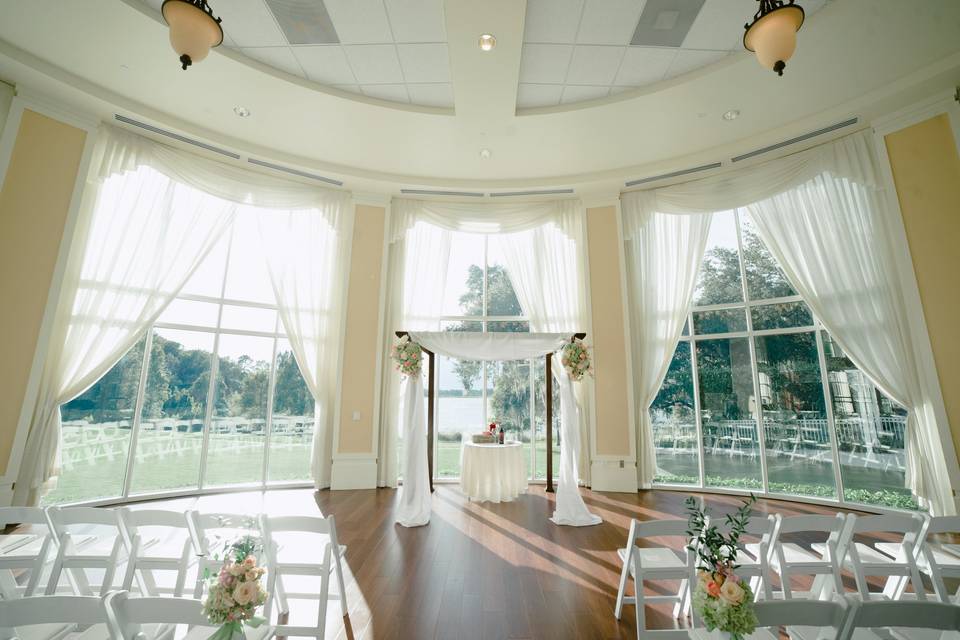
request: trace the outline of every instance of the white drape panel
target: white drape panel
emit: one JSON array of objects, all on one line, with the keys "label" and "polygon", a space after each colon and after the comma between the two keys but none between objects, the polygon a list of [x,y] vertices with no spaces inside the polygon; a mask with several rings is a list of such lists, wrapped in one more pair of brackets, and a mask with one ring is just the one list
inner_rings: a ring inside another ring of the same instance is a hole
[{"label": "white drape panel", "polygon": [[421,376],[405,377],[402,404],[402,423],[404,431],[405,453],[402,464],[403,484],[400,493],[396,521],[407,528],[429,524],[431,512],[431,498],[426,440],[427,436],[423,398],[424,392],[423,380]]},{"label": "white drape panel", "polygon": [[60,436],[60,405],[73,399],[95,383],[136,343],[189,278],[233,218],[236,205],[181,184],[145,165],[109,176],[101,185],[96,174],[89,179],[58,307],[58,311],[16,487],[15,504],[35,503],[42,485],[57,474]]},{"label": "white drape panel", "polygon": [[648,192],[625,193],[621,200],[627,280],[628,311],[630,318],[635,410],[638,426],[637,441],[639,486],[649,488],[656,473],[656,456],[649,410],[663,382],[679,340],[691,303],[699,269],[703,259],[712,218],[712,214],[673,215],[658,213],[654,210],[655,200]]},{"label": "white drape panel", "polygon": [[[531,331],[568,332],[587,331],[589,314],[586,303],[585,220],[582,203],[578,200],[553,203],[556,209],[552,219],[524,231],[503,235],[500,239],[507,270],[521,306],[530,319]],[[558,384],[561,401],[560,475],[556,491],[556,509],[552,519],[556,524],[579,526],[597,524],[602,521],[586,508],[579,491],[579,469],[587,432],[585,416],[575,397],[573,386],[560,361],[559,355],[555,355],[552,369]],[[581,396],[584,406],[590,394],[583,392]],[[592,385],[592,380],[586,379],[579,386]]]},{"label": "white drape panel", "polygon": [[457,231],[473,233],[513,233],[527,230],[550,223],[556,223],[569,218],[577,206],[581,206],[578,200],[552,201],[538,203],[500,204],[448,203],[397,198],[392,201],[390,241],[394,242],[402,238],[406,231],[421,222],[450,231]]},{"label": "white drape panel", "polygon": [[[851,359],[880,389],[909,410],[906,438],[908,488],[929,503],[934,515],[951,515],[956,512],[931,400],[924,390],[895,266],[895,254],[882,218],[883,194],[878,191],[878,180],[869,179],[860,183],[824,172],[804,184],[747,207],[759,234],[805,301]],[[868,172],[873,158],[869,150],[852,148]]]},{"label": "white drape panel", "polygon": [[525,360],[539,357],[557,351],[572,335],[568,333],[504,333],[490,332],[486,333],[466,332],[410,332],[411,339],[433,352],[464,360],[481,361]]},{"label": "white drape panel", "polygon": [[299,368],[315,400],[314,431],[311,464],[311,474],[318,489],[329,486],[332,456],[333,410],[338,390],[337,375],[342,345],[342,313],[346,300],[346,282],[349,271],[348,254],[351,238],[353,211],[349,195],[344,192],[327,192],[323,207],[299,210],[276,210],[245,208],[240,214],[256,216],[264,246],[277,248],[264,252],[281,320]]}]

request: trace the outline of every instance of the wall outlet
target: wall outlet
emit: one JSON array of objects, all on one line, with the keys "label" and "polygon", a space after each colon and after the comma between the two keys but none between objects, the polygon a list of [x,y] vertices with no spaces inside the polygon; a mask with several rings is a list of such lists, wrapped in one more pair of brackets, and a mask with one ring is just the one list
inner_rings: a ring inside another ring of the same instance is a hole
[{"label": "wall outlet", "polygon": [[354,410],[352,414],[352,421],[356,422],[360,421],[361,417],[361,412],[358,410]]}]

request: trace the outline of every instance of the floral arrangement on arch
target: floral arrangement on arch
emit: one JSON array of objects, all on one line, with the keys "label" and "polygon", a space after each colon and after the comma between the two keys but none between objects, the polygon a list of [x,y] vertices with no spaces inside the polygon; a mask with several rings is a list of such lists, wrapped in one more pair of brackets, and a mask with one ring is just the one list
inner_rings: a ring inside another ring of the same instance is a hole
[{"label": "floral arrangement on arch", "polygon": [[592,359],[589,348],[580,338],[572,338],[570,342],[566,343],[563,348],[561,354],[561,362],[571,379],[575,381],[581,381],[585,375],[593,375],[593,368]]},{"label": "floral arrangement on arch", "polygon": [[203,605],[203,613],[212,623],[222,625],[208,640],[230,640],[235,637],[242,638],[244,625],[256,628],[265,622],[264,618],[256,615],[256,610],[266,602],[267,594],[261,582],[266,569],[258,565],[257,557],[262,551],[262,542],[256,536],[244,536],[239,539],[226,545],[224,549],[224,562],[218,574],[208,577],[208,593]]},{"label": "floral arrangement on arch", "polygon": [[408,376],[414,376],[419,375],[422,367],[423,354],[421,346],[417,343],[410,340],[409,336],[405,335],[393,346],[391,354],[396,369],[402,374]]},{"label": "floral arrangement on arch", "polygon": [[707,630],[728,634],[731,640],[742,640],[754,631],[758,622],[753,606],[754,594],[749,584],[736,575],[736,559],[740,537],[746,529],[756,499],[752,494],[734,514],[725,516],[730,532],[724,536],[714,525],[710,525],[707,513],[693,497],[687,498],[686,504],[689,515],[687,534],[691,536],[691,544],[688,548],[697,555],[697,583],[693,591],[692,602],[694,610],[702,619]]}]

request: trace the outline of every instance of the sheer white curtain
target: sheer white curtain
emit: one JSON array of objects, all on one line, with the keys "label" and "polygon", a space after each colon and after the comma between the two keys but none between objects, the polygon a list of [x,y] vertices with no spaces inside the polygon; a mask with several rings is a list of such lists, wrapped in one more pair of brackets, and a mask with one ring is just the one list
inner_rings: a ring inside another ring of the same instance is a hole
[{"label": "sheer white curtain", "polygon": [[638,425],[638,480],[641,487],[650,488],[656,472],[656,458],[649,410],[663,382],[679,340],[686,317],[690,307],[699,269],[703,258],[712,218],[711,214],[680,215],[656,213],[654,200],[648,192],[625,193],[621,200],[627,280],[628,311],[630,319],[634,383],[634,399]]},{"label": "sheer white curtain", "polygon": [[60,431],[60,405],[73,399],[95,383],[131,348],[182,287],[232,220],[236,205],[181,184],[145,165],[103,178],[95,173],[89,179],[58,308],[58,313],[40,383],[40,389],[15,490],[14,504],[35,504],[43,485],[58,474]]},{"label": "sheer white curtain", "polygon": [[265,246],[280,249],[264,252],[281,319],[297,363],[307,385],[315,400],[314,431],[310,473],[318,489],[329,486],[332,456],[333,410],[338,390],[337,381],[342,345],[342,311],[346,302],[347,261],[352,229],[353,209],[349,195],[344,192],[328,192],[323,206],[297,210],[245,208],[240,214],[256,216]]},{"label": "sheer white curtain", "polygon": [[[507,270],[521,306],[530,319],[531,330],[541,332],[586,331],[589,325],[589,310],[586,305],[585,222],[582,203],[578,200],[557,202],[557,210],[552,220],[528,230],[504,235],[500,239]],[[585,416],[574,395],[574,386],[561,363],[559,355],[555,355],[552,369],[559,386],[561,402],[560,474],[556,494],[556,509],[551,519],[558,525],[586,526],[600,523],[601,519],[588,510],[579,492],[579,466],[587,435]],[[586,379],[581,384],[592,384],[592,380]]]}]

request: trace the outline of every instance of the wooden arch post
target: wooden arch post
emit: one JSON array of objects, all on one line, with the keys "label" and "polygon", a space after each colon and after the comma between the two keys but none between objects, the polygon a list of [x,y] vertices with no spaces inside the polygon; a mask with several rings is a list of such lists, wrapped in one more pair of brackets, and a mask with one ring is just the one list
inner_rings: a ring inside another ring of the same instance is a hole
[{"label": "wooden arch post", "polygon": [[[545,354],[545,377],[546,387],[545,392],[546,418],[545,422],[546,440],[546,492],[554,492],[553,477],[552,431],[553,415],[553,399],[552,360],[553,352]],[[433,448],[435,421],[434,411],[435,399],[435,353],[421,346],[421,350],[428,355],[428,376],[427,441],[428,469],[430,492],[434,491],[433,479],[434,463],[434,455]],[[574,339],[584,340],[587,333],[579,332],[572,335]],[[402,338],[410,334],[406,331],[395,331],[396,338]]]}]

